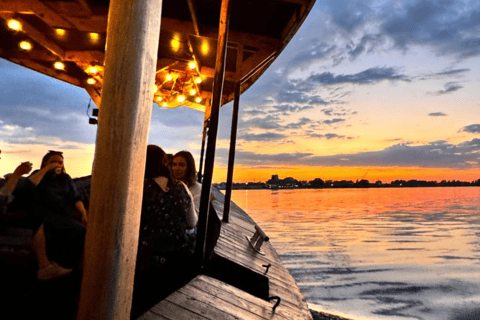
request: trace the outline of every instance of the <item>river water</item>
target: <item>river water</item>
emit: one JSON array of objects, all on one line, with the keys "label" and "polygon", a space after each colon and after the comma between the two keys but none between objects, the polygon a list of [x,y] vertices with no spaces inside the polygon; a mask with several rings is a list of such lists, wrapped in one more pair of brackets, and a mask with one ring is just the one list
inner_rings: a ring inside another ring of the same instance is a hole
[{"label": "river water", "polygon": [[358,319],[396,319],[449,320],[480,319],[480,187],[438,187],[433,188],[333,189],[275,190],[233,190],[232,200],[241,207],[266,231],[286,266],[294,277],[312,308]]}]

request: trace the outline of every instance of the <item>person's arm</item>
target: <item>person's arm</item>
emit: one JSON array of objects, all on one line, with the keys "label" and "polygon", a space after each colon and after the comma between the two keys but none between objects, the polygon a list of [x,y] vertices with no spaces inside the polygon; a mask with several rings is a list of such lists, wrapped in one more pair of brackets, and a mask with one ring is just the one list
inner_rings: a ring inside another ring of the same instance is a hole
[{"label": "person's arm", "polygon": [[33,165],[29,162],[23,162],[25,163],[21,163],[9,177],[7,181],[4,186],[0,189],[0,194],[7,196],[11,195],[15,189],[16,186],[18,181],[22,175],[26,174],[31,171]]},{"label": "person's arm", "polygon": [[81,200],[77,200],[79,201],[75,202],[75,207],[79,213],[80,215],[81,221],[84,226],[87,226],[87,213],[83,203]]},{"label": "person's arm", "polygon": [[193,228],[196,226],[198,219],[197,214],[195,210],[195,206],[194,204],[193,197],[187,186],[182,182],[180,180],[180,182],[184,187],[190,199],[190,204],[189,209],[186,215],[186,227],[189,229]]},{"label": "person's arm", "polygon": [[47,172],[61,166],[57,163],[53,163],[49,165],[48,165],[36,172],[27,178],[35,185],[36,187],[41,181]]}]

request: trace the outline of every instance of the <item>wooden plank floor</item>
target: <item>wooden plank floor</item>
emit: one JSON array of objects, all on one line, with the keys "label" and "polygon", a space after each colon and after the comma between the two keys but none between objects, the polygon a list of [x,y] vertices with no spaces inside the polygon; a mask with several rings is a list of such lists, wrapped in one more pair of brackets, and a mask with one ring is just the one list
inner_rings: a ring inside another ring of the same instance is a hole
[{"label": "wooden plank floor", "polygon": [[[277,253],[269,242],[264,243],[261,250],[265,255],[258,254],[249,245],[247,238],[253,236],[255,223],[241,208],[232,203],[229,223],[222,223],[222,229],[214,253],[235,263],[261,274],[265,274],[265,264],[272,264],[266,275],[269,279],[269,295],[281,297],[280,305],[273,311],[274,301],[270,302],[254,296],[228,284],[204,275],[200,275],[156,305],[138,319],[145,320],[161,319],[178,320],[203,320],[207,319],[218,320],[225,319],[258,320],[276,319],[283,320],[306,319],[312,320],[311,313],[294,279],[284,267]],[[223,211],[223,194],[215,190],[213,205],[220,216]]]}]

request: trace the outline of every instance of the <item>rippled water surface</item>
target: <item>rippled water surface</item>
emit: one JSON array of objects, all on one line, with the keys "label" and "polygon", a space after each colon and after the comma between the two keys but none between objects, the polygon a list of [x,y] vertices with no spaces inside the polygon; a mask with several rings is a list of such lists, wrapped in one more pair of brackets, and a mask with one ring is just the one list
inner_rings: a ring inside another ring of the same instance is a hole
[{"label": "rippled water surface", "polygon": [[299,285],[308,302],[326,311],[335,312],[361,319],[410,319],[441,320],[480,319],[480,187],[458,187],[454,188],[417,188],[290,190],[233,190],[232,199],[255,219],[269,235],[273,244]]}]

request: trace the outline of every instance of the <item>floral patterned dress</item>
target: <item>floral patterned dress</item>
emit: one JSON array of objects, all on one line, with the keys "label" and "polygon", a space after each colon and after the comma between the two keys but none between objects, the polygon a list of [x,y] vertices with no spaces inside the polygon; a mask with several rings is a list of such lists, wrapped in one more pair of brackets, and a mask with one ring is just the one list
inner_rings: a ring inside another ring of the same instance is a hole
[{"label": "floral patterned dress", "polygon": [[146,179],[144,185],[144,191],[137,258],[137,270],[141,271],[157,268],[161,268],[166,262],[170,262],[177,257],[185,257],[193,252],[194,239],[186,232],[186,217],[191,205],[191,200],[184,186],[180,183],[174,183],[166,193],[153,179]]}]

